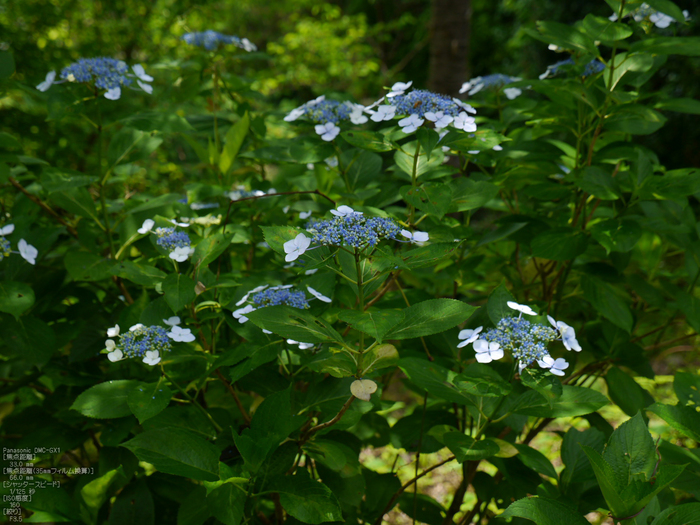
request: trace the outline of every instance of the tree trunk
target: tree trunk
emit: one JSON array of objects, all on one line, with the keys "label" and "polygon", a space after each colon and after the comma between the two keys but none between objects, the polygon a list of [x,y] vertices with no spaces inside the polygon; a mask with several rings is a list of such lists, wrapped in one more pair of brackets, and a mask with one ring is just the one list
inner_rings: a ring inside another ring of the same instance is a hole
[{"label": "tree trunk", "polygon": [[468,80],[469,71],[468,60],[472,11],[471,0],[432,0],[430,56],[429,87],[431,91],[457,97],[461,85]]}]

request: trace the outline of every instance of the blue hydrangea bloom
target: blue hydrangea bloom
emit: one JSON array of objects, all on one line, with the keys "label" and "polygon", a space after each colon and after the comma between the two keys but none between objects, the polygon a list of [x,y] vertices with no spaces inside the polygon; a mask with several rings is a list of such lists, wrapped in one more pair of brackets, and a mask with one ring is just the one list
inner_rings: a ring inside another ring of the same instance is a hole
[{"label": "blue hydrangea bloom", "polygon": [[346,245],[358,248],[373,247],[382,239],[395,239],[402,229],[393,219],[377,217],[366,217],[358,213],[354,213],[343,216],[336,216],[329,220],[313,220],[307,223],[306,228],[312,235],[312,242],[319,244],[339,246]]},{"label": "blue hydrangea bloom", "polygon": [[64,68],[61,72],[60,77],[65,80],[86,83],[93,83],[96,87],[107,90],[118,87],[131,85],[133,80],[125,75],[130,71],[127,64],[122,61],[106,57],[97,57],[95,58],[81,58],[76,62]]},{"label": "blue hydrangea bloom", "polygon": [[301,309],[308,309],[309,305],[304,292],[291,290],[287,288],[277,287],[272,287],[256,294],[252,297],[252,301],[256,308],[279,305],[285,305]]},{"label": "blue hydrangea bloom", "polygon": [[498,343],[503,350],[509,350],[515,359],[519,360],[523,368],[536,360],[540,360],[549,355],[546,348],[548,343],[558,339],[559,335],[555,330],[549,327],[532,323],[524,318],[507,317],[500,320],[496,328],[488,330],[481,337],[487,341]]},{"label": "blue hydrangea bloom", "polygon": [[0,261],[9,256],[12,252],[11,248],[10,243],[8,240],[3,237],[0,237]]},{"label": "blue hydrangea bloom", "polygon": [[194,32],[188,33],[182,36],[182,40],[189,44],[204,48],[210,51],[217,49],[221,44],[226,45],[232,44],[249,52],[257,50],[257,47],[246,38],[242,39],[238,37],[230,35],[226,35],[212,30],[208,30],[203,32]]},{"label": "blue hydrangea bloom", "polygon": [[[557,75],[561,73],[571,72],[576,64],[572,58],[568,58],[568,59],[557,62],[547,67],[547,70],[538,77],[542,79]],[[605,64],[596,59],[593,59],[585,65],[584,69],[580,77],[586,77],[600,72],[605,69]]]},{"label": "blue hydrangea bloom", "polygon": [[439,110],[448,115],[455,117],[459,115],[464,109],[455,103],[454,99],[448,96],[431,92],[426,90],[414,90],[409,93],[397,96],[391,99],[391,104],[396,107],[396,114],[401,115],[416,115],[423,118],[427,112],[432,112],[437,113]]},{"label": "blue hydrangea bloom", "polygon": [[147,351],[158,351],[162,356],[162,353],[171,350],[171,344],[167,329],[159,326],[149,326],[137,325],[125,333],[120,335],[120,348],[125,356],[130,357],[143,357]]},{"label": "blue hydrangea bloom", "polygon": [[157,244],[168,251],[172,251],[176,248],[190,247],[191,243],[189,236],[185,232],[175,231],[175,228],[158,228],[154,231],[158,237]]}]

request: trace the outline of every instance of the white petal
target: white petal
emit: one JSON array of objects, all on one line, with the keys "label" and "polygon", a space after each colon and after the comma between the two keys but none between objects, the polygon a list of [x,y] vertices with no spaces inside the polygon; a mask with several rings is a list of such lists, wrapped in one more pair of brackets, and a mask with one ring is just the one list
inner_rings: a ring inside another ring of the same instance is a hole
[{"label": "white petal", "polygon": [[153,77],[145,73],[145,71],[142,65],[141,64],[137,64],[132,66],[132,69],[138,78],[146,82],[151,82],[155,79]]},{"label": "white petal", "polygon": [[119,325],[117,324],[113,327],[108,329],[107,332],[107,336],[110,337],[115,337],[119,335],[120,331]]},{"label": "white petal", "polygon": [[48,90],[54,82],[56,75],[56,71],[50,71],[46,76],[44,81],[35,87],[40,91],[44,92]]},{"label": "white petal", "polygon": [[151,231],[153,227],[155,224],[154,220],[150,219],[146,219],[143,223],[141,228],[140,228],[136,231],[141,234],[145,234]]},{"label": "white petal", "polygon": [[309,286],[307,286],[308,291],[318,299],[326,303],[330,303],[333,301],[332,300]]},{"label": "white petal", "polygon": [[19,240],[18,247],[21,257],[25,259],[29,264],[35,265],[36,261],[36,258],[38,254],[38,250],[33,246],[27,243],[23,238]]},{"label": "white petal", "polygon": [[116,362],[122,360],[123,356],[123,354],[121,350],[117,349],[108,354],[108,359],[112,362]]},{"label": "white petal", "polygon": [[181,320],[178,316],[174,316],[172,317],[171,317],[166,320],[164,318],[163,322],[167,325],[172,326],[176,326],[180,324]]},{"label": "white petal", "polygon": [[137,84],[140,86],[142,90],[148,94],[152,94],[153,90],[153,87],[149,84],[147,84],[139,80],[137,80]]},{"label": "white petal", "polygon": [[121,94],[121,88],[119,87],[108,89],[104,96],[108,99],[111,100],[117,100],[120,98]]},{"label": "white petal", "polygon": [[0,229],[0,236],[3,236],[11,234],[14,230],[15,228],[14,224],[8,224]]}]

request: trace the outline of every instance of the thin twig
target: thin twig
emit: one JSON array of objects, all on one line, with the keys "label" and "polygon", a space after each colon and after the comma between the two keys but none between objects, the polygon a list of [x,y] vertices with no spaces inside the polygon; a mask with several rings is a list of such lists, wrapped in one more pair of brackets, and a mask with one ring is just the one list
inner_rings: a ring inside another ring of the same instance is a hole
[{"label": "thin twig", "polygon": [[53,217],[61,224],[65,226],[67,230],[73,237],[78,238],[77,230],[70,225],[56,212],[40,199],[34,195],[30,193],[12,177],[7,178],[11,184],[36,204]]},{"label": "thin twig", "polygon": [[251,416],[247,412],[243,406],[232,384],[227,381],[219,369],[217,369],[216,374],[227,388],[233,397],[235,402],[245,421],[247,425],[251,422]]}]

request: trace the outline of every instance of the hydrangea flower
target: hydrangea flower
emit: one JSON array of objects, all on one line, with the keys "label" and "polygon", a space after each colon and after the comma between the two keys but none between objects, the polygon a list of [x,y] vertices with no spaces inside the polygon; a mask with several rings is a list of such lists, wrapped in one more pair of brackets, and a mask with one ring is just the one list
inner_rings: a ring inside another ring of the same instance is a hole
[{"label": "hydrangea flower", "polygon": [[5,237],[13,232],[15,228],[14,224],[8,224],[0,228],[0,261],[7,257],[13,253],[17,253],[30,264],[35,265],[38,254],[38,250],[33,246],[27,243],[26,239],[21,239],[18,243],[18,252],[12,251],[10,242]]},{"label": "hydrangea flower", "polygon": [[520,312],[520,318],[524,312],[524,314],[534,316],[538,314],[530,307],[526,305],[519,304],[513,301],[509,301],[505,304],[510,308]]},{"label": "hydrangea flower", "polygon": [[168,337],[175,341],[180,342],[192,342],[195,340],[195,336],[192,334],[191,329],[186,328],[182,328],[176,325],[171,325],[171,331],[167,333]]},{"label": "hydrangea flower", "polygon": [[285,259],[286,262],[290,262],[295,260],[307,250],[310,245],[311,241],[304,233],[300,233],[292,240],[285,242],[283,246],[286,254]]},{"label": "hydrangea flower", "polygon": [[256,197],[260,197],[266,195],[272,195],[277,193],[274,188],[270,188],[267,193],[261,190],[246,190],[244,186],[240,185],[235,190],[230,192],[226,195],[233,201],[245,198]]},{"label": "hydrangea flower", "polygon": [[161,247],[169,251],[169,257],[178,262],[185,262],[194,252],[194,248],[191,247],[191,242],[189,236],[184,232],[175,231],[174,227],[163,228],[159,227],[154,232],[158,237],[156,243]]},{"label": "hydrangea flower", "polygon": [[207,30],[202,32],[191,32],[181,36],[182,40],[191,45],[198,46],[210,51],[217,49],[221,45],[228,45],[232,44],[249,52],[256,51],[257,47],[246,38],[242,39],[236,36],[227,35],[211,30]]},{"label": "hydrangea flower", "polygon": [[393,86],[391,92],[373,104],[365,108],[366,112],[371,114],[371,119],[376,122],[392,119],[397,116],[403,117],[398,123],[404,133],[411,133],[417,130],[427,120],[432,121],[438,131],[449,126],[465,131],[476,131],[475,119],[468,114],[476,113],[474,108],[458,99],[424,90],[414,90],[410,92],[406,92],[412,83],[398,83]]},{"label": "hydrangea flower", "polygon": [[491,329],[485,332],[474,344],[482,340],[498,343],[501,349],[509,351],[513,357],[519,361],[521,365],[527,366],[534,361],[543,359],[547,354],[547,344],[557,339],[557,333],[553,329],[539,324],[535,324],[521,317],[507,317],[500,320],[495,329]]},{"label": "hydrangea flower", "polygon": [[462,340],[457,346],[457,348],[461,348],[475,341],[479,338],[479,335],[483,329],[483,326],[480,326],[475,329],[469,329],[461,330],[458,335],[458,339]]},{"label": "hydrangea flower", "polygon": [[364,106],[347,101],[341,102],[333,100],[326,100],[324,95],[302,105],[292,110],[283,120],[290,122],[294,121],[302,117],[312,122],[316,123],[315,131],[324,141],[332,141],[340,133],[340,127],[337,125],[342,121],[349,121],[356,125],[365,123],[368,119],[364,114]]},{"label": "hydrangea flower", "polygon": [[[676,22],[676,20],[667,14],[655,10],[646,3],[642,3],[642,5],[630,13],[635,22],[639,23],[646,19],[647,19],[658,28],[668,28],[672,22]],[[613,13],[608,19],[614,22],[618,20],[618,13]],[[686,22],[690,19],[689,12],[686,10],[682,10]]]},{"label": "hydrangea flower", "polygon": [[[576,64],[572,58],[568,58],[568,59],[549,65],[544,73],[539,76],[540,80],[550,77],[555,76],[563,72],[564,73],[574,70]],[[605,69],[605,64],[596,59],[593,59],[585,65],[584,69],[580,77],[586,77],[600,72]]]},{"label": "hydrangea flower", "polygon": [[165,328],[158,326],[146,326],[140,323],[130,327],[128,332],[121,334],[118,325],[107,330],[108,337],[119,337],[119,345],[112,339],[108,339],[104,344],[108,352],[108,359],[113,362],[128,358],[143,358],[143,362],[152,366],[160,362],[162,353],[172,350],[169,334]]},{"label": "hydrangea flower", "polygon": [[[505,85],[522,80],[519,78],[501,74],[493,74],[489,75],[476,77],[463,84],[458,93],[466,93],[471,96],[487,88],[501,89]],[[516,88],[509,88],[503,91],[510,100],[520,95],[522,91]],[[508,89],[512,90],[508,93]]]},{"label": "hydrangea flower", "polygon": [[393,219],[377,217],[366,217],[348,207],[349,212],[341,206],[335,211],[333,219],[327,220],[316,220],[308,222],[306,228],[312,235],[312,242],[323,245],[332,245],[337,246],[346,245],[361,249],[368,246],[373,247],[383,238],[395,239],[401,229]]},{"label": "hydrangea flower", "polygon": [[416,231],[412,233],[407,230],[402,229],[400,232],[402,236],[407,238],[409,243],[421,245],[425,242],[429,240],[429,236],[428,232]]},{"label": "hydrangea flower", "polygon": [[562,321],[555,321],[549,314],[547,317],[549,322],[560,334],[562,342],[567,350],[579,352],[582,350],[576,338],[575,329]]},{"label": "hydrangea flower", "polygon": [[38,255],[38,250],[33,246],[27,243],[25,239],[21,239],[18,243],[19,254],[30,264],[35,265],[36,263],[36,258]]},{"label": "hydrangea flower", "polygon": [[313,348],[316,344],[310,343],[299,342],[291,339],[287,339],[286,342],[291,345],[295,345],[299,347],[300,350],[305,350]]},{"label": "hydrangea flower", "polygon": [[340,217],[345,217],[355,215],[363,215],[363,212],[359,212],[350,207],[346,205],[341,205],[336,209],[330,211],[332,215]]},{"label": "hydrangea flower", "polygon": [[548,369],[552,374],[559,376],[565,376],[564,370],[568,368],[569,364],[562,358],[553,359],[550,355],[546,355],[541,359],[537,361],[539,366],[544,369]]},{"label": "hydrangea flower", "polygon": [[499,343],[495,342],[488,342],[482,339],[478,339],[472,344],[476,353],[476,358],[477,362],[485,364],[502,358],[505,354]]},{"label": "hydrangea flower", "polygon": [[246,314],[253,312],[259,308],[263,308],[268,306],[285,305],[296,308],[303,309],[309,309],[309,304],[304,292],[292,290],[293,285],[282,285],[271,287],[268,285],[263,285],[252,290],[246,293],[242,299],[235,304],[239,307],[250,299],[252,303],[233,311],[233,317],[238,320],[241,325],[249,320]]},{"label": "hydrangea flower", "polygon": [[308,291],[317,299],[318,299],[323,302],[327,303],[331,303],[333,301],[310,286],[307,286]]},{"label": "hydrangea flower", "polygon": [[45,80],[35,87],[44,93],[54,84],[66,82],[76,82],[89,84],[106,91],[103,96],[110,100],[118,100],[121,95],[121,88],[131,86],[135,79],[138,86],[149,95],[154,90],[149,83],[153,81],[153,77],[147,75],[142,65],[136,64],[129,71],[129,66],[123,61],[105,57],[98,57],[94,58],[82,58],[66,67],[61,72],[60,76],[61,80],[56,82],[56,74],[54,70],[47,74]]}]

